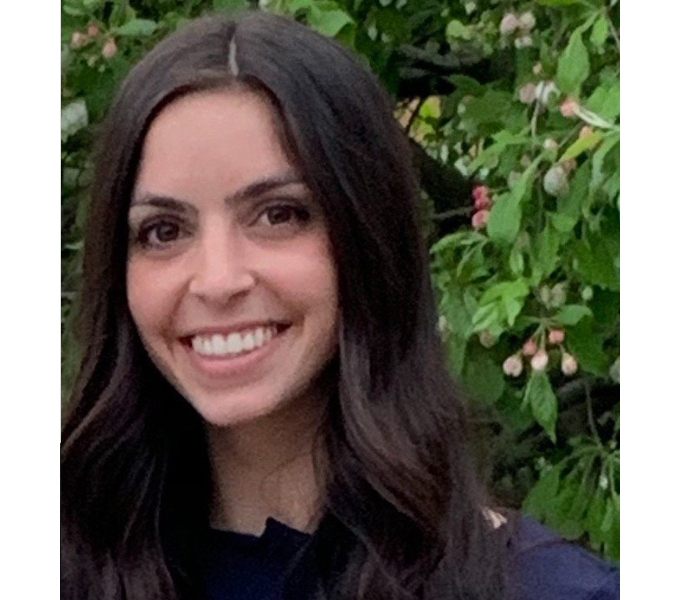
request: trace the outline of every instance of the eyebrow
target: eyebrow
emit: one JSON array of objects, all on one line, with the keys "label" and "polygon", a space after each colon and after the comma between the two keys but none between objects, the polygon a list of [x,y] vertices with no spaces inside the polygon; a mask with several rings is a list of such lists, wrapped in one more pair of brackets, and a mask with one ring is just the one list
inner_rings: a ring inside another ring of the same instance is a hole
[{"label": "eyebrow", "polygon": [[[286,171],[286,172],[265,176],[250,183],[225,198],[225,202],[230,202],[241,201],[258,197],[278,188],[294,184],[305,184],[302,178],[294,171]],[[165,196],[150,194],[146,194],[132,199],[131,206],[148,205],[184,213],[195,211],[194,207],[188,202]]]}]

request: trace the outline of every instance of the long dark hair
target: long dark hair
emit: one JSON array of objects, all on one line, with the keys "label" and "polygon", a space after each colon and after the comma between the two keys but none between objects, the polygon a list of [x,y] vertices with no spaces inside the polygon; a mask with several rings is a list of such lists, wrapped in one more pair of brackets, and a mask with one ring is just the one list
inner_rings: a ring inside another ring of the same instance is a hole
[{"label": "long dark hair", "polygon": [[323,426],[325,514],[310,546],[319,573],[317,596],[332,599],[434,600],[491,599],[503,597],[505,543],[483,512],[487,502],[468,455],[463,409],[444,365],[425,251],[416,214],[418,192],[406,139],[392,117],[390,102],[373,75],[337,44],[288,19],[251,12],[235,20],[207,16],[161,42],[127,77],[111,108],[101,136],[86,235],[79,322],[83,358],[62,432],[62,597],[139,600],[200,597],[200,536],[206,531],[210,485],[206,446],[199,417],[157,371],[142,348],[126,304],[127,209],[145,135],[157,113],[178,97],[208,89],[244,88],[268,97],[278,115],[282,139],[324,211],[337,267],[341,325],[335,384]]}]

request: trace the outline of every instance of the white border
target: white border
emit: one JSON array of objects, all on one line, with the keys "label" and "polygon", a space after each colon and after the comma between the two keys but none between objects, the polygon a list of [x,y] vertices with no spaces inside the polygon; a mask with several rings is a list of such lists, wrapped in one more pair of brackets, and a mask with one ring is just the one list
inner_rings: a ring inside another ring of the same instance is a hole
[{"label": "white border", "polygon": [[0,585],[0,598],[58,598],[59,567],[58,563],[59,479],[57,455],[60,426],[60,127],[60,111],[57,102],[60,83],[60,6],[57,2],[34,3],[14,2],[3,6],[3,33],[0,37],[0,71],[3,83],[0,98],[2,160],[2,220],[0,240],[1,274],[0,310],[3,318],[1,355],[2,389],[0,404],[0,452],[2,533],[0,547],[4,567]]}]

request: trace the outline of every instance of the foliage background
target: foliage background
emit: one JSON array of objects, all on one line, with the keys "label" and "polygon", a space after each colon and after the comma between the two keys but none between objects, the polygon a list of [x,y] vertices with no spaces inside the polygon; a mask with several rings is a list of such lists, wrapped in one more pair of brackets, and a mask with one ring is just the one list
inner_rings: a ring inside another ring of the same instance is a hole
[{"label": "foliage background", "polygon": [[62,0],[62,395],[66,398],[78,358],[71,334],[71,310],[78,282],[83,219],[91,173],[90,153],[94,135],[116,88],[131,66],[161,38],[203,12],[256,8],[290,15],[351,48],[378,76],[395,100],[395,115],[410,138],[421,181],[423,226],[431,247],[433,283],[440,296],[440,330],[447,347],[451,371],[465,389],[476,426],[480,464],[500,505],[522,508],[571,540],[576,540],[614,561],[619,558],[620,470],[619,425],[619,110],[620,60],[618,0],[468,0],[136,0]]}]

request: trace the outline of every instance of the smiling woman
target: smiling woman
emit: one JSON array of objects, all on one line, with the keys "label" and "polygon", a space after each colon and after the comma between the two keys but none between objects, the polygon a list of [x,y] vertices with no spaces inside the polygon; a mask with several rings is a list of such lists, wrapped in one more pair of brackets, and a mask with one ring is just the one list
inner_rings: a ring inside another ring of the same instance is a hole
[{"label": "smiling woman", "polygon": [[[337,350],[338,306],[333,259],[323,215],[277,140],[271,103],[249,91],[211,91],[188,95],[165,108],[151,125],[145,141],[129,214],[131,235],[126,284],[129,309],[143,343],[157,367],[210,425],[227,426],[283,409],[291,401],[317,395],[314,384]],[[306,404],[322,407],[322,397]]]},{"label": "smiling woman", "polygon": [[102,134],[86,234],[79,322],[83,359],[64,423],[62,447],[62,598],[109,600],[269,599],[390,600],[568,600],[616,597],[616,574],[588,556],[561,543],[536,524],[493,511],[468,456],[463,408],[445,367],[425,253],[416,217],[418,192],[406,141],[393,119],[388,98],[372,76],[341,47],[290,20],[256,13],[233,20],[211,17],[193,23],[158,45],[128,76],[115,99]]}]

